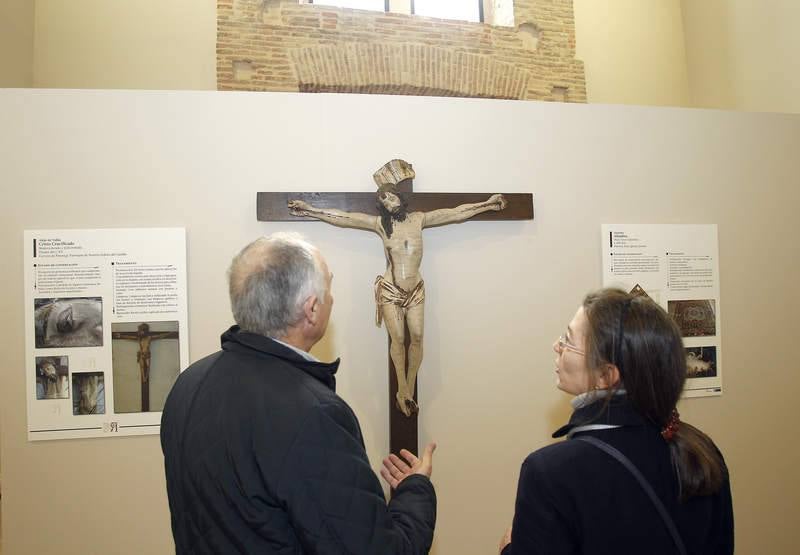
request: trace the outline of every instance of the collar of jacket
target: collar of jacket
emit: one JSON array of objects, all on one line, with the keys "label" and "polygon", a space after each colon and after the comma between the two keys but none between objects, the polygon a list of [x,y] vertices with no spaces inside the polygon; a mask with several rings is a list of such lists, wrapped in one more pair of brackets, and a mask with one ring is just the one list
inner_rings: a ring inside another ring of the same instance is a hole
[{"label": "collar of jacket", "polygon": [[222,350],[248,353],[258,356],[266,356],[278,358],[286,362],[317,379],[335,391],[336,382],[334,378],[340,363],[339,358],[330,363],[316,362],[307,360],[291,349],[265,336],[241,330],[238,325],[234,325],[221,335]]},{"label": "collar of jacket", "polygon": [[567,435],[573,428],[589,424],[600,424],[616,426],[646,426],[646,421],[633,407],[625,395],[614,395],[606,405],[606,398],[598,399],[590,404],[580,407],[573,412],[568,423],[558,429],[552,434],[553,439]]}]

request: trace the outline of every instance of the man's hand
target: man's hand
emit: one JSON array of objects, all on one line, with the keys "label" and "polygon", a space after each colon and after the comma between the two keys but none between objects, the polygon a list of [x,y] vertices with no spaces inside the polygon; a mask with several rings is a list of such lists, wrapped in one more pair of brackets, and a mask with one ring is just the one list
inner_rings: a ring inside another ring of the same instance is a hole
[{"label": "man's hand", "polygon": [[288,207],[291,214],[297,216],[307,216],[312,209],[312,207],[307,203],[303,201],[299,200],[290,200],[288,203]]},{"label": "man's hand", "polygon": [[512,527],[510,526],[502,538],[499,545],[499,552],[501,553],[506,546],[511,543]]},{"label": "man's hand", "polygon": [[488,202],[495,205],[491,209],[497,211],[503,210],[507,206],[507,202],[505,198],[502,194],[495,194],[490,197]]},{"label": "man's hand", "polygon": [[421,459],[417,457],[408,450],[402,449],[400,454],[405,461],[393,454],[384,459],[381,474],[384,479],[392,489],[396,489],[400,482],[408,476],[412,474],[422,474],[430,478],[432,471],[432,461],[433,453],[436,448],[436,443],[429,443],[425,448]]}]

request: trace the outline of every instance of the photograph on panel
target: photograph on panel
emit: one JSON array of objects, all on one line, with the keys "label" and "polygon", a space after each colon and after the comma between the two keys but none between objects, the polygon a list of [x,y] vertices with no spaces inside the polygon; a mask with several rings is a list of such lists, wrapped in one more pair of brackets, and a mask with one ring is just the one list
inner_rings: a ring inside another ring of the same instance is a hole
[{"label": "photograph on panel", "polygon": [[704,300],[672,300],[668,301],[668,311],[679,327],[683,337],[713,336],[716,335],[716,319],[715,300],[711,299]]},{"label": "photograph on panel", "polygon": [[180,371],[179,328],[177,321],[144,322],[112,323],[112,358],[114,393],[114,413],[160,412],[163,408],[167,395]]},{"label": "photograph on panel", "polygon": [[716,346],[698,347],[686,348],[687,366],[687,378],[697,378],[716,377],[717,373],[716,350]]},{"label": "photograph on panel", "polygon": [[82,415],[105,414],[105,393],[104,372],[73,372],[72,377],[73,415]]},{"label": "photograph on panel", "polygon": [[94,347],[103,345],[103,324],[102,301],[101,297],[83,297],[79,298],[56,298],[34,299],[35,348]]},{"label": "photograph on panel", "polygon": [[51,399],[69,399],[68,356],[46,356],[44,357],[36,357],[35,361],[36,381],[36,400]]}]

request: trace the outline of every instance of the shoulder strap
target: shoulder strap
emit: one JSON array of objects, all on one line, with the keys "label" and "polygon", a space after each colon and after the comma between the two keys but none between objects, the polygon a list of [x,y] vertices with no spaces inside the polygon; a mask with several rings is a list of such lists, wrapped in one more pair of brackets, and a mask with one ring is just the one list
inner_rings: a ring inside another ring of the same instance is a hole
[{"label": "shoulder strap", "polygon": [[630,471],[647,494],[663,520],[677,547],[680,555],[686,555],[687,552],[677,529],[673,521],[662,502],[646,479],[637,468],[625,455],[615,448],[607,443],[594,437],[582,435],[573,438],[588,443],[604,451],[618,461]]}]

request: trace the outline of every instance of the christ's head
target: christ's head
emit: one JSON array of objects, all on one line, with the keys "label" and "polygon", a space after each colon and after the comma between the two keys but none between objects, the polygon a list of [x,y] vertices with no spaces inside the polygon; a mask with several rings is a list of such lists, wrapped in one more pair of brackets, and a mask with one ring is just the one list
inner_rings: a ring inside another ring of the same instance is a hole
[{"label": "christ's head", "polygon": [[379,191],[377,194],[377,200],[379,207],[383,207],[386,211],[392,214],[396,214],[405,210],[406,204],[396,191],[386,190],[388,191]]},{"label": "christ's head", "polygon": [[408,201],[395,189],[390,187],[382,187],[377,193],[376,204],[381,220],[382,226],[388,237],[391,237],[393,230],[393,221],[405,221],[407,214]]}]

